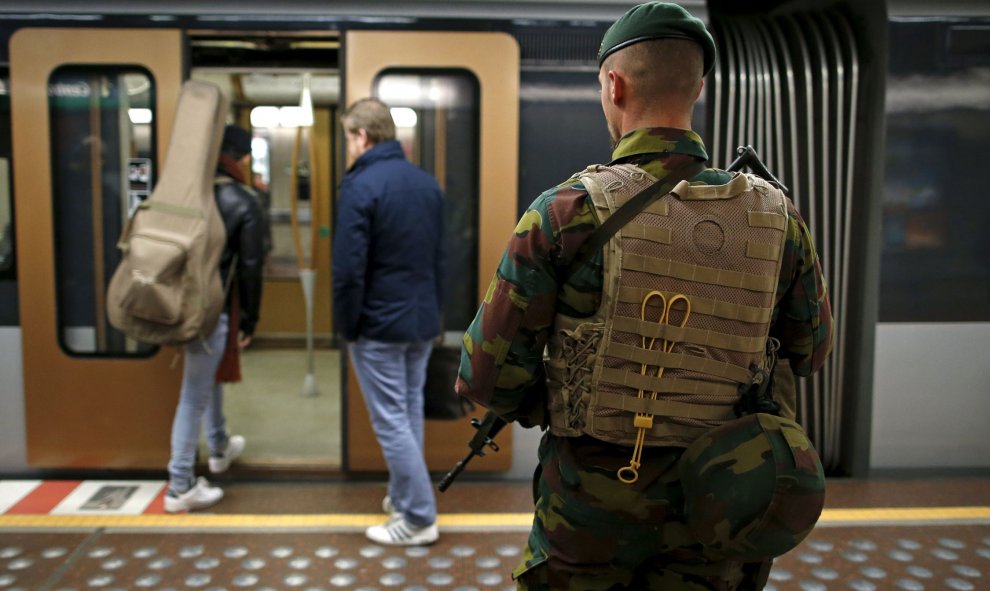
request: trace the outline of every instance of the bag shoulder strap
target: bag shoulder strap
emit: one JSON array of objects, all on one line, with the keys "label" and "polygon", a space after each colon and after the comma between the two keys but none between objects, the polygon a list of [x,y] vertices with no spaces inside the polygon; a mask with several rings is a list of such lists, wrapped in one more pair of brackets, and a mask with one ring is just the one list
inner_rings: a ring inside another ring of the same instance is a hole
[{"label": "bag shoulder strap", "polygon": [[568,269],[564,278],[565,282],[578,269],[588,262],[593,255],[607,244],[614,234],[627,224],[651,203],[660,197],[669,193],[682,181],[692,178],[706,169],[705,163],[696,161],[688,165],[672,171],[664,179],[653,184],[636,194],[620,207],[600,226],[589,237],[582,246]]}]

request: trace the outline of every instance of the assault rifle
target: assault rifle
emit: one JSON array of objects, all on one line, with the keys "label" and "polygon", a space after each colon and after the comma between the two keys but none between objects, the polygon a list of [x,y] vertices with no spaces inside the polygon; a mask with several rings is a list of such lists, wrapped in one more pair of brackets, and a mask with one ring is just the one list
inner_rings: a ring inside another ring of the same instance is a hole
[{"label": "assault rifle", "polygon": [[[468,444],[470,451],[462,460],[458,461],[454,468],[445,475],[438,485],[438,490],[443,493],[453,482],[475,456],[484,456],[486,446],[496,453],[499,449],[498,445],[494,442],[494,438],[502,428],[506,425],[505,421],[492,411],[488,411],[480,422],[477,418],[471,418],[471,423],[477,431]],[[774,176],[765,166],[752,146],[748,145],[737,148],[737,157],[725,170],[731,172],[738,171],[745,167],[749,168],[753,173],[767,181],[777,185],[785,195],[789,195],[789,189]]]},{"label": "assault rifle", "polygon": [[455,465],[453,469],[444,476],[438,486],[438,491],[443,492],[451,485],[453,481],[465,468],[470,461],[476,456],[484,456],[486,446],[494,452],[499,451],[499,446],[494,442],[494,438],[501,429],[506,425],[505,421],[492,411],[488,411],[482,421],[472,417],[471,424],[478,430],[468,444],[470,450],[468,454]]}]

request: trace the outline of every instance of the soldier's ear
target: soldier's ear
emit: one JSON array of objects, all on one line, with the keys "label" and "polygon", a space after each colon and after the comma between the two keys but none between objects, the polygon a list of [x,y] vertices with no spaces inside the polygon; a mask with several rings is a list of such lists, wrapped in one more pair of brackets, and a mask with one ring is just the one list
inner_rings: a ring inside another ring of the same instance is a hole
[{"label": "soldier's ear", "polygon": [[608,85],[607,91],[610,100],[614,105],[619,106],[624,102],[627,90],[625,78],[614,70],[607,71]]}]

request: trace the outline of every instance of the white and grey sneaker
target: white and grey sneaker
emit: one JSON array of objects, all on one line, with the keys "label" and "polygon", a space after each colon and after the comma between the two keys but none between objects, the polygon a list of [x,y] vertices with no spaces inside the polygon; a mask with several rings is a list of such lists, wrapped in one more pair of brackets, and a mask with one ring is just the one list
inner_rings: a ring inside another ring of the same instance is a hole
[{"label": "white and grey sneaker", "polygon": [[169,491],[164,498],[164,508],[166,512],[173,513],[203,509],[212,506],[221,500],[224,495],[223,490],[217,487],[212,487],[204,477],[199,477],[194,486],[184,493],[178,494]]},{"label": "white and grey sneaker", "polygon": [[224,451],[219,454],[211,454],[208,461],[209,469],[211,473],[220,473],[226,471],[234,460],[238,458],[243,452],[246,445],[246,441],[244,437],[240,435],[233,435],[229,437],[227,445]]},{"label": "white and grey sneaker", "polygon": [[383,545],[398,546],[428,545],[437,541],[439,536],[438,528],[435,523],[427,526],[417,527],[407,522],[402,515],[396,514],[382,525],[369,527],[366,531],[366,536],[372,541]]}]

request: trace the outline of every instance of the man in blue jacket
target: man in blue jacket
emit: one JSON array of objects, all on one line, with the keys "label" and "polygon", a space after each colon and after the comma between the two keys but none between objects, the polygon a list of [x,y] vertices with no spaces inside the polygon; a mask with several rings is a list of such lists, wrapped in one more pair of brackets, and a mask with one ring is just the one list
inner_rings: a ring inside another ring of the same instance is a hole
[{"label": "man in blue jacket", "polygon": [[333,257],[334,306],[337,330],[342,334],[357,374],[371,421],[389,470],[388,490],[382,509],[391,516],[383,525],[370,527],[365,534],[374,542],[390,545],[430,544],[437,540],[436,502],[424,456],[423,388],[433,340],[440,333],[444,260],[444,196],[435,178],[405,160],[388,106],[375,99],[363,99],[350,106],[341,117],[351,164],[340,189]]}]

